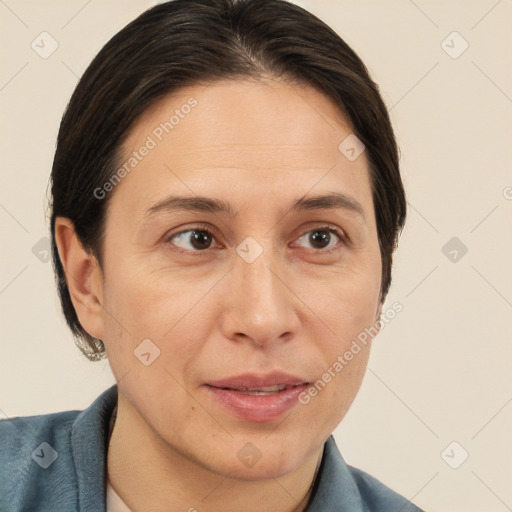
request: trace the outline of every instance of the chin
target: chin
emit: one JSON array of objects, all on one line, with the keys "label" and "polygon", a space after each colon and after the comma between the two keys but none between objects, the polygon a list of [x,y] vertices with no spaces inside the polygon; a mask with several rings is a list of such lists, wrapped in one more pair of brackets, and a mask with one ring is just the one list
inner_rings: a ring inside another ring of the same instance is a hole
[{"label": "chin", "polygon": [[[296,470],[309,457],[316,447],[309,451],[303,448],[309,444],[297,439],[293,443],[274,434],[275,438],[273,441],[259,437],[253,440],[241,441],[239,437],[233,442],[233,446],[223,447],[217,454],[217,464],[212,460],[216,467],[214,471],[227,477],[247,481],[256,481],[280,478]],[[230,452],[234,455],[227,457]]]},{"label": "chin", "polygon": [[299,466],[302,461],[289,458],[285,456],[284,460],[280,457],[267,457],[265,461],[261,459],[251,467],[248,467],[243,464],[239,464],[234,467],[231,465],[227,465],[228,472],[224,475],[237,480],[250,481],[259,481],[279,478],[291,473]]}]

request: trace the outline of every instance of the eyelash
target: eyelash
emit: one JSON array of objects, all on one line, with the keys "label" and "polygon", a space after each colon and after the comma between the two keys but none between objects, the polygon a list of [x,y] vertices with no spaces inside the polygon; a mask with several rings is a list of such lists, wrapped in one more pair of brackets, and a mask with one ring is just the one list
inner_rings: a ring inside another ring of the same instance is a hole
[{"label": "eyelash", "polygon": [[[329,233],[333,233],[338,237],[339,242],[329,249],[308,249],[318,254],[328,254],[340,248],[341,247],[349,245],[350,241],[349,237],[337,227],[330,225],[322,225],[324,226],[315,227],[308,230],[298,237],[299,239],[311,232],[318,231],[328,231]],[[187,250],[172,244],[172,240],[179,235],[195,231],[205,232],[215,240],[215,235],[207,225],[197,225],[176,233],[174,233],[165,238],[165,242],[174,245],[176,251],[187,254],[200,254],[208,251],[212,248],[201,250]]]}]

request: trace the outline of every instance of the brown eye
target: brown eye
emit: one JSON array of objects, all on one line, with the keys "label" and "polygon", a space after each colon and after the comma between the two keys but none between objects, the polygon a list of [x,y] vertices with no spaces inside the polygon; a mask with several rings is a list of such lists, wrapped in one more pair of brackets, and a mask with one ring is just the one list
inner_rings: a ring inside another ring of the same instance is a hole
[{"label": "brown eye", "polygon": [[343,237],[335,229],[328,227],[321,227],[309,231],[303,235],[298,239],[310,244],[310,249],[316,249],[320,251],[325,250],[329,251],[331,249],[335,248],[338,243],[343,242]]},{"label": "brown eye", "polygon": [[192,251],[202,251],[209,249],[214,238],[213,235],[210,231],[203,229],[189,229],[191,230],[183,231],[172,236],[167,240],[171,243],[185,250]]}]

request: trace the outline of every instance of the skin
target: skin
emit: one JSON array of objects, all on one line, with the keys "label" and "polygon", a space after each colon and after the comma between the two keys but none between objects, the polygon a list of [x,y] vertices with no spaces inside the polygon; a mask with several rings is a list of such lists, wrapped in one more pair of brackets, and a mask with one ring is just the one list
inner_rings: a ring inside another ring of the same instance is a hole
[{"label": "skin", "polygon": [[[374,324],[380,313],[381,262],[366,154],[350,162],[337,147],[353,131],[337,107],[329,99],[313,88],[267,78],[190,86],[160,100],[137,121],[124,144],[125,156],[141,147],[155,128],[192,96],[199,104],[110,192],[105,231],[103,269],[90,252],[83,249],[69,219],[57,218],[56,237],[74,306],[84,330],[105,342],[109,362],[119,387],[118,413],[108,452],[108,476],[113,487],[131,510],[259,511],[263,502],[267,510],[282,511],[304,510],[315,471],[321,459],[324,442],[344,417],[359,389],[366,368],[370,345],[357,354],[306,406],[298,402],[280,421],[258,422],[241,420],[212,398],[203,385],[205,381],[247,373],[265,374],[278,369],[315,383],[364,329]],[[170,194],[214,197],[229,203],[235,214],[190,211],[161,211],[149,216],[144,212]],[[359,204],[363,214],[347,208],[293,211],[290,206],[302,196],[340,192]],[[143,339],[149,339],[160,349],[160,356],[146,367],[133,353]],[[235,250],[250,235],[264,252],[249,264]],[[322,246],[315,246],[310,235],[329,224],[350,240],[346,244],[335,234]],[[249,468],[236,455],[246,443],[254,444],[262,458]],[[206,228],[212,232],[211,243],[201,250],[194,246],[190,230]],[[182,238],[171,236],[189,230]]]}]

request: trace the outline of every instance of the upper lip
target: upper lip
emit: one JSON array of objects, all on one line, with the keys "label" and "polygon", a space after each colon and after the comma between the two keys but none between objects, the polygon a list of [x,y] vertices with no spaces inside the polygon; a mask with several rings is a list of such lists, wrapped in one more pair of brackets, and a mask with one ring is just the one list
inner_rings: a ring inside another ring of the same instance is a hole
[{"label": "upper lip", "polygon": [[250,374],[246,374],[234,376],[222,379],[214,380],[206,382],[205,384],[212,387],[221,388],[226,388],[243,391],[252,390],[257,390],[274,386],[284,385],[290,387],[309,383],[306,379],[283,372],[276,371],[264,375]]}]

